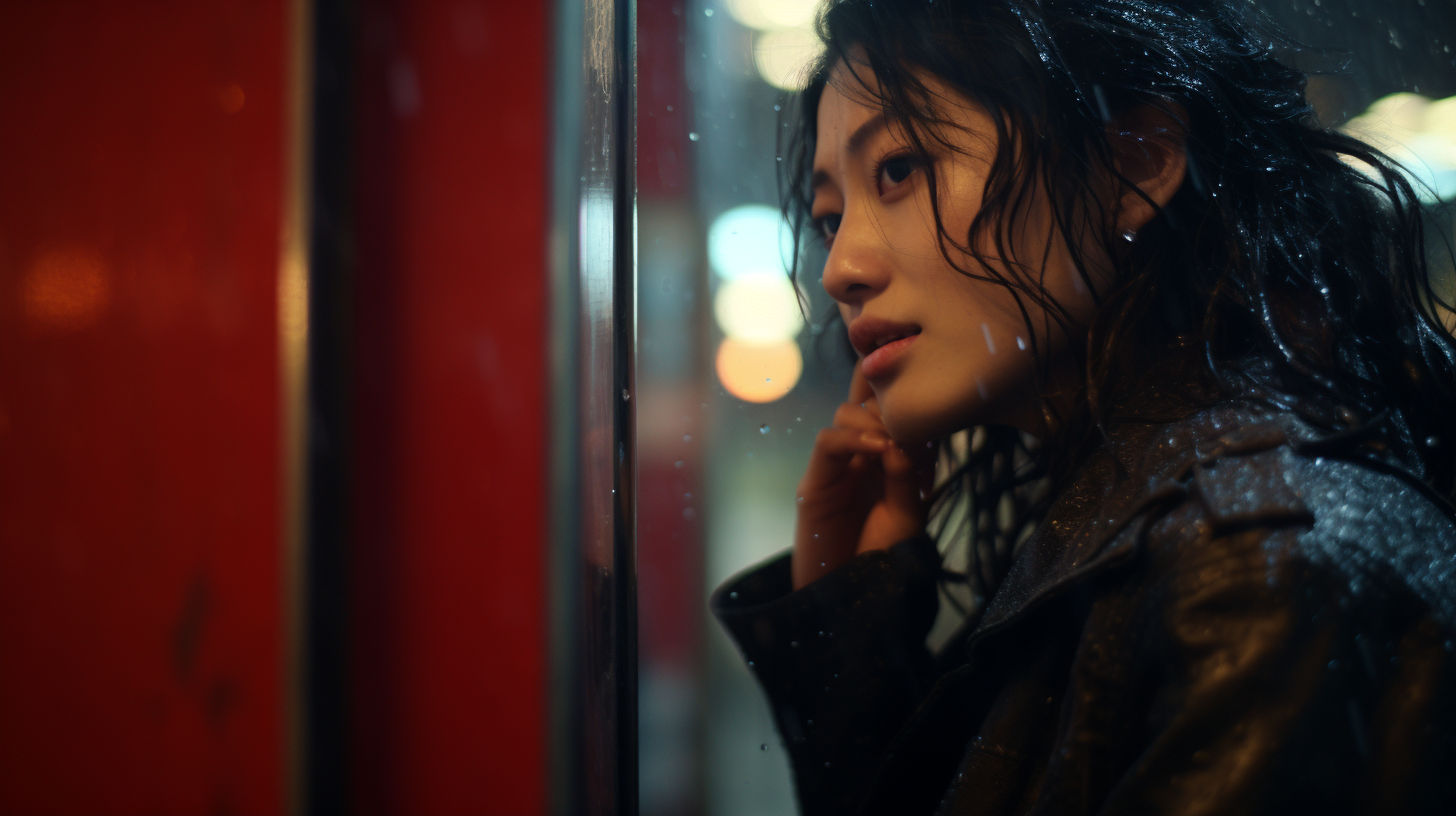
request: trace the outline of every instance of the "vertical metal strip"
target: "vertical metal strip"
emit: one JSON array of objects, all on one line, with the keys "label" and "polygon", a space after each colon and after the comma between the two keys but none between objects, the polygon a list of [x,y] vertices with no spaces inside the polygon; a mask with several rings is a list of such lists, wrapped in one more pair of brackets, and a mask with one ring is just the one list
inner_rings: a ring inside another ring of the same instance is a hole
[{"label": "vertical metal strip", "polygon": [[308,0],[286,0],[287,63],[285,67],[284,174],[277,301],[280,396],[281,485],[280,507],[284,605],[281,635],[285,652],[283,686],[285,808],[292,813],[303,813],[306,781],[305,688],[305,607],[307,519],[307,401],[309,321],[308,222],[309,143],[311,98],[312,3]]},{"label": "vertical metal strip", "polygon": [[615,3],[614,60],[618,90],[614,114],[617,142],[615,161],[615,265],[613,271],[613,361],[614,383],[604,401],[614,415],[616,463],[614,473],[618,501],[613,549],[615,574],[614,601],[617,612],[617,726],[615,752],[617,768],[615,813],[634,816],[639,812],[638,791],[638,700],[636,499],[638,493],[635,403],[630,397],[636,393],[637,301],[636,114],[636,0],[620,0]]},{"label": "vertical metal strip", "polygon": [[552,239],[553,279],[552,328],[553,396],[551,620],[552,624],[552,810],[559,814],[635,814],[637,809],[635,551],[635,452],[633,394],[636,329],[634,70],[634,4],[629,0],[564,0],[558,5]]}]

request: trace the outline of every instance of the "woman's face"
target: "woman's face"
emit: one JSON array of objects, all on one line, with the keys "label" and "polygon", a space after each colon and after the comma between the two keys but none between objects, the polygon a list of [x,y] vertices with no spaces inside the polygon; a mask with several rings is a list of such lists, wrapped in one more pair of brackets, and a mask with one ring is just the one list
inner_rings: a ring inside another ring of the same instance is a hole
[{"label": "woman's face", "polygon": [[[836,301],[889,433],[900,442],[928,441],[976,424],[1009,424],[1037,434],[1042,417],[1034,388],[1035,363],[1025,321],[1010,290],[993,282],[973,279],[956,270],[941,249],[924,168],[899,128],[888,122],[874,98],[875,83],[860,83],[842,61],[831,74],[818,107],[812,214],[830,250],[821,282]],[[936,174],[941,218],[947,234],[962,244],[981,205],[990,159],[995,149],[995,127],[988,114],[933,81],[926,82],[944,109],[938,113],[957,127],[939,135],[953,150],[925,138]],[[1007,254],[1026,263],[1024,274],[1084,325],[1094,305],[1049,217],[1044,196],[1038,195],[1007,239]],[[1068,343],[1059,330],[1047,330],[1046,314],[1030,312],[1041,354],[1052,354],[1054,370]],[[978,262],[947,244],[959,268],[982,275]],[[1036,308],[1033,300],[1023,297],[1028,311]]]}]

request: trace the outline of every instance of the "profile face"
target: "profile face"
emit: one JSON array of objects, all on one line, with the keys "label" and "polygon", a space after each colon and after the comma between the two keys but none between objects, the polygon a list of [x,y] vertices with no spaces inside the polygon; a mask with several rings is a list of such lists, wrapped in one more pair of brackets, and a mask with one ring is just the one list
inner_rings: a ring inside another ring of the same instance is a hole
[{"label": "profile face", "polygon": [[[984,272],[976,260],[947,243],[950,259],[942,252],[924,167],[901,130],[887,119],[874,97],[877,87],[865,67],[857,67],[858,79],[842,61],[832,70],[818,106],[811,216],[829,248],[822,286],[835,299],[888,431],[900,443],[929,441],[977,424],[1010,424],[1034,433],[1040,428],[1040,409],[1034,390],[1035,361],[1025,319],[1010,290],[998,283],[965,275],[950,263],[979,276]],[[963,245],[980,206],[995,142],[995,125],[984,111],[932,79],[925,83],[937,94],[940,116],[955,123],[953,131],[938,134],[953,150],[923,138],[935,170],[941,218],[948,236]],[[1030,267],[1025,273],[1081,322],[1090,317],[1094,305],[1048,215],[1045,196],[1037,196],[1007,239],[1008,254]],[[1048,331],[1044,314],[1030,313],[1041,352],[1055,356],[1068,345],[1059,331]],[[1035,301],[1022,297],[1029,311]]]}]

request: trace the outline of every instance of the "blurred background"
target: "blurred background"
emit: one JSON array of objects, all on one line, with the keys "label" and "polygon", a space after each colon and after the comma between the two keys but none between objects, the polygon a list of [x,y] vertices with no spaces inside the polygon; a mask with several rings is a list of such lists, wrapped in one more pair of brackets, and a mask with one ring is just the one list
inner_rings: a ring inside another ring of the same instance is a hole
[{"label": "blurred background", "polygon": [[[777,208],[784,105],[814,54],[814,0],[138,0],[1,1],[0,24],[0,813],[229,812],[792,814],[787,762],[758,688],[705,608],[713,586],[789,545],[794,490],[814,436],[846,392],[850,359],[817,281],[820,259],[808,252],[797,291],[784,272],[795,252]],[[1319,118],[1385,147],[1424,183],[1435,234],[1449,230],[1456,174],[1456,6],[1444,0],[1260,0],[1259,5],[1311,50],[1298,53]],[[1450,287],[1450,255],[1433,243],[1436,262]]]}]

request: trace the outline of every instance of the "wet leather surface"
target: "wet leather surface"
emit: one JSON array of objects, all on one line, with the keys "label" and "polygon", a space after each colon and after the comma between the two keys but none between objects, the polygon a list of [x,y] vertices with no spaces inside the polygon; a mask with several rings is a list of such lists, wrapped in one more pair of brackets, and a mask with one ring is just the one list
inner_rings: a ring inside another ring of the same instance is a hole
[{"label": "wet leather surface", "polygon": [[712,605],[763,683],[789,751],[804,813],[1456,813],[1456,528],[1446,510],[1393,468],[1317,454],[1319,435],[1290,416],[1224,404],[1169,425],[1126,427],[1090,459],[1021,550],[978,625],[933,657],[922,645],[936,609],[934,546],[925,538],[903,542],[888,552],[864,554],[809,587],[791,593],[785,558],[731,580],[715,594]]}]

